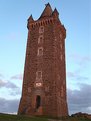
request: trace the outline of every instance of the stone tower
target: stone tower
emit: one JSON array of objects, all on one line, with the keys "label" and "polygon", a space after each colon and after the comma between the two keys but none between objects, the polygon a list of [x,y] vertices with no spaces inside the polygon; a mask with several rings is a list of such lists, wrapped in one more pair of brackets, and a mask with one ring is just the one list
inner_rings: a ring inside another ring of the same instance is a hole
[{"label": "stone tower", "polygon": [[56,117],[67,116],[68,114],[67,104],[66,93],[66,76],[65,57],[65,45],[66,31],[64,27],[61,23],[59,19],[59,14],[57,10],[57,9],[52,10],[52,9],[49,3],[47,3],[45,8],[39,19],[35,21],[32,16],[32,15],[29,17],[27,26],[28,30],[28,37],[27,42],[26,55],[24,71],[23,86],[22,91],[22,95],[19,106],[18,113],[18,114],[31,115],[29,116],[36,115],[42,115]]}]

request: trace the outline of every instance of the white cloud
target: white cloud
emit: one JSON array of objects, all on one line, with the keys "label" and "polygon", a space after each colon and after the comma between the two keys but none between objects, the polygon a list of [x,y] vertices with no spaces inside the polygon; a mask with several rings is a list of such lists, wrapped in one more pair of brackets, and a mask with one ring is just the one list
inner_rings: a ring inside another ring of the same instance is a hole
[{"label": "white cloud", "polygon": [[79,73],[75,72],[67,72],[67,77],[70,79],[78,80],[79,82],[79,80],[82,81],[88,81],[90,79],[88,77]]},{"label": "white cloud", "polygon": [[23,80],[23,74],[19,74],[12,76],[11,79],[14,79]]},{"label": "white cloud", "polygon": [[[15,84],[9,81],[6,81],[0,80],[0,91],[2,96],[5,97],[3,96],[7,94],[8,95],[7,99],[10,95],[10,97],[19,96],[21,93],[21,89]],[[3,91],[3,95],[2,93]]]},{"label": "white cloud", "polygon": [[4,77],[0,72],[0,78]]},{"label": "white cloud", "polygon": [[6,81],[0,80],[0,88],[4,88],[3,87],[12,89],[17,88],[18,88],[15,84],[9,81]]},{"label": "white cloud", "polygon": [[0,98],[0,112],[3,113],[17,113],[19,102],[19,100],[18,99],[14,100],[8,100],[4,98]]},{"label": "white cloud", "polygon": [[82,112],[91,113],[91,85],[85,84],[78,84],[78,85],[80,89],[81,90],[74,90],[68,89],[68,97],[69,111],[70,114],[78,112]]}]

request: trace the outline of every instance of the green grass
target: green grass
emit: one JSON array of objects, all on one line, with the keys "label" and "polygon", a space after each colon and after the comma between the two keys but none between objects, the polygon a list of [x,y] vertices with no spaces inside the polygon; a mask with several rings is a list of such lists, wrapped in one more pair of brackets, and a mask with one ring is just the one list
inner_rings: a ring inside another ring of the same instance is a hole
[{"label": "green grass", "polygon": [[17,115],[19,116],[15,115],[4,114],[0,114],[0,121],[49,121],[45,118],[35,117],[21,116]]},{"label": "green grass", "polygon": [[67,117],[69,118],[62,120],[65,121],[91,121],[91,119],[84,118],[80,117],[79,118],[77,117]]},{"label": "green grass", "polygon": [[[0,121],[49,121],[47,120],[52,118],[42,117],[32,117],[24,116],[14,115],[4,114],[0,114]],[[66,118],[65,119],[63,118],[59,120],[66,121],[91,121],[91,119],[87,119],[79,117],[80,118],[73,117],[70,117]],[[56,121],[58,120],[56,118],[56,120]],[[55,120],[54,120],[54,121],[55,121]]]}]

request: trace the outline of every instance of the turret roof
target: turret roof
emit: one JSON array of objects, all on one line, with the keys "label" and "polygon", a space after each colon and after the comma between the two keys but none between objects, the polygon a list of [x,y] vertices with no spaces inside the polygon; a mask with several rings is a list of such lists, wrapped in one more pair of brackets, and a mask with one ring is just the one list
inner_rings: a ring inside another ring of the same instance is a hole
[{"label": "turret roof", "polygon": [[47,4],[46,5],[46,6],[40,17],[40,18],[47,17],[51,16],[53,11],[52,10],[52,9],[49,3]]}]

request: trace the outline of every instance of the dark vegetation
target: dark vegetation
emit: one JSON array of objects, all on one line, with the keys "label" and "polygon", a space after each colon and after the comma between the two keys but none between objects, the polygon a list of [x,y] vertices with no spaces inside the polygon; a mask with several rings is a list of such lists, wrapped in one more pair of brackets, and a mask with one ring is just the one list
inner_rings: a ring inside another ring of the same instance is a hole
[{"label": "dark vegetation", "polygon": [[89,119],[85,117],[76,117],[72,116],[58,119],[56,119],[45,117],[34,117],[22,116],[16,115],[4,114],[0,114],[0,121],[91,121],[91,119]]}]

